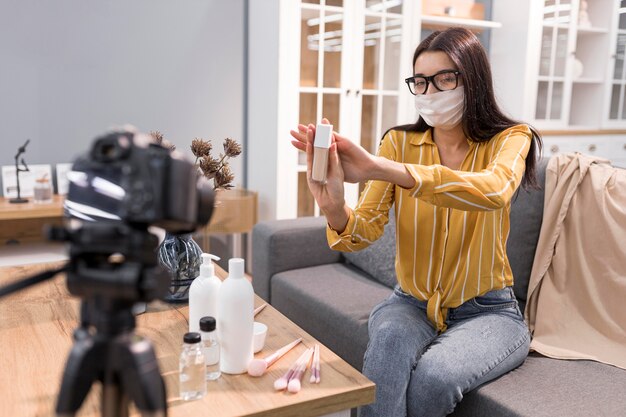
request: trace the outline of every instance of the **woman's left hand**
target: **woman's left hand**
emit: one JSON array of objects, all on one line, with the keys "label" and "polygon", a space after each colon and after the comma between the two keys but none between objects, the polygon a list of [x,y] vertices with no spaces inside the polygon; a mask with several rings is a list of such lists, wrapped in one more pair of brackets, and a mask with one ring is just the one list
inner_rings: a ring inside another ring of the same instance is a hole
[{"label": "woman's left hand", "polygon": [[[338,153],[344,173],[344,181],[351,183],[358,183],[373,179],[372,173],[377,169],[376,157],[359,145],[356,144],[349,139],[333,131],[333,143],[337,144]],[[306,151],[307,137],[306,139],[307,126],[299,124],[297,132],[293,130],[290,133],[293,138],[292,143],[298,150]],[[328,120],[324,118],[321,123],[329,124]]]}]

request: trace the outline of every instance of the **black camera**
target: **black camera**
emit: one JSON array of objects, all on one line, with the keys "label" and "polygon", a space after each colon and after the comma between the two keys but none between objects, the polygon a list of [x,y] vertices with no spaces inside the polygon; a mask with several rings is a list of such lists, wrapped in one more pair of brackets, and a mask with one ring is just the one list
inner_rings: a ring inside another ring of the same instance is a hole
[{"label": "black camera", "polygon": [[111,132],[97,138],[89,152],[76,160],[68,174],[69,190],[65,205],[66,213],[69,217],[87,221],[121,221],[131,225],[160,227],[173,234],[188,233],[207,223],[210,218],[213,206],[213,192],[207,181],[200,177],[196,166],[169,149],[151,142],[150,136],[126,130]]},{"label": "black camera", "polygon": [[130,303],[165,297],[170,280],[167,271],[157,263],[158,238],[147,230],[149,226],[159,227],[172,234],[189,233],[208,222],[212,213],[214,194],[207,181],[199,175],[197,167],[177,153],[153,142],[151,136],[127,130],[109,132],[95,139],[91,148],[86,154],[76,159],[68,175],[69,189],[65,204],[66,217],[80,222],[71,221],[68,227],[55,227],[50,229],[48,235],[51,240],[68,242],[70,259],[67,274],[67,289],[74,295],[87,298],[104,296]]}]

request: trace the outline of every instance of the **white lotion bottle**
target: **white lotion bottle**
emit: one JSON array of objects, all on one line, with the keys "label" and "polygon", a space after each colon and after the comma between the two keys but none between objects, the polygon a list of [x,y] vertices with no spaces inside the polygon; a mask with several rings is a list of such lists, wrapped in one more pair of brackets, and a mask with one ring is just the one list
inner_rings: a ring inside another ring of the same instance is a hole
[{"label": "white lotion bottle", "polygon": [[220,342],[221,353],[220,358],[220,369],[222,373],[231,374],[242,374],[247,372],[247,368],[253,357],[254,292],[251,283],[244,277],[244,260],[240,258],[229,259],[229,276],[223,282],[219,292],[217,323],[218,338]]},{"label": "white lotion bottle", "polygon": [[200,274],[192,283],[189,290],[189,332],[200,332],[199,322],[202,317],[209,316],[217,318],[218,300],[219,292],[222,282],[215,274],[215,269],[212,260],[219,260],[220,258],[212,254],[202,253],[202,263],[200,267]]}]

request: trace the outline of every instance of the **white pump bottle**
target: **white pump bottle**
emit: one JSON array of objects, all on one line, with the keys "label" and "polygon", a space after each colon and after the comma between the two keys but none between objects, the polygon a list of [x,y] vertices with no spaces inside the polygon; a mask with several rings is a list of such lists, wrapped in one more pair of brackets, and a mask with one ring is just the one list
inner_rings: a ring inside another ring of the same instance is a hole
[{"label": "white pump bottle", "polygon": [[209,316],[217,318],[217,313],[218,295],[222,282],[215,274],[215,269],[212,260],[220,260],[220,258],[212,254],[202,253],[202,263],[200,267],[200,275],[192,282],[189,292],[189,332],[200,332],[199,322],[202,317]]},{"label": "white pump bottle", "polygon": [[218,302],[217,330],[221,348],[220,367],[221,372],[229,374],[241,374],[246,372],[249,364],[253,358],[253,354],[254,292],[251,284],[244,276],[244,260],[240,258],[229,259],[229,276],[224,281],[221,287]]}]

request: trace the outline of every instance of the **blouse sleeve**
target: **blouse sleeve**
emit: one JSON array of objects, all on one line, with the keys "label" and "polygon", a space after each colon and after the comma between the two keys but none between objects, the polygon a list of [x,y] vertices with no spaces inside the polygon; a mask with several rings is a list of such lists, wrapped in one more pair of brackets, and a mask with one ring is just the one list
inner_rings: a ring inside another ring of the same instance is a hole
[{"label": "blouse sleeve", "polygon": [[532,134],[527,125],[519,125],[506,130],[492,140],[497,141],[494,145],[495,150],[491,160],[486,168],[478,172],[457,171],[441,165],[434,165],[428,166],[413,164],[405,164],[406,168],[417,184],[410,190],[410,195],[428,202],[434,205],[469,211],[483,211],[500,209],[509,203],[513,194],[521,182],[525,169],[525,160],[531,145]]}]

